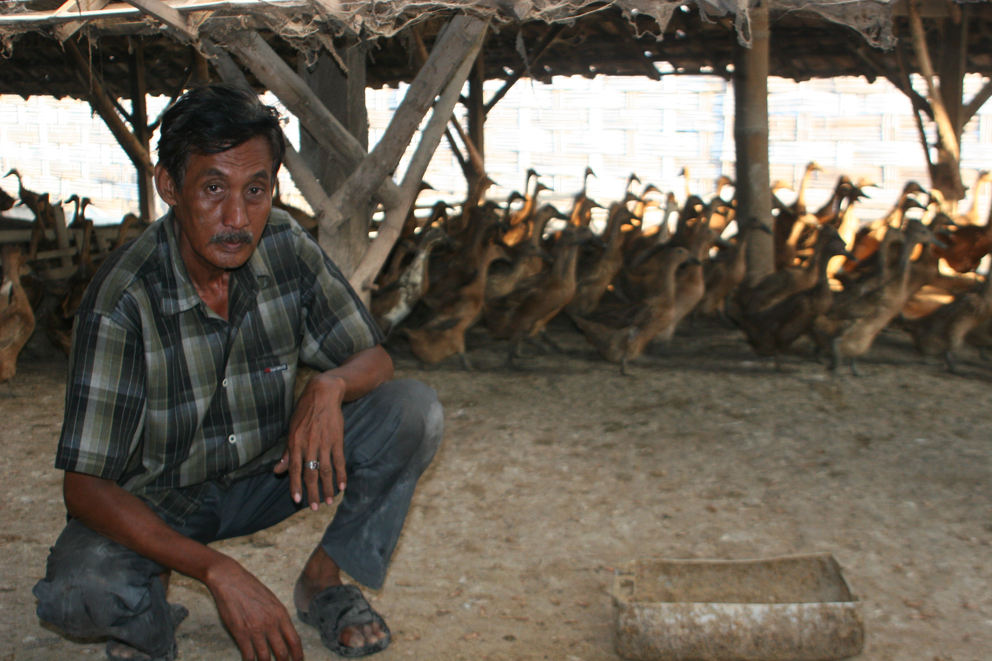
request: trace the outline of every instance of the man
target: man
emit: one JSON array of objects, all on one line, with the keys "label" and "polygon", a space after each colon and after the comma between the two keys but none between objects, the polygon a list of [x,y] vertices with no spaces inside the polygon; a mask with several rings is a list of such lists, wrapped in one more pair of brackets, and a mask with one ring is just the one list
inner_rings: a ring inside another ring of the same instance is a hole
[{"label": "man", "polygon": [[[390,631],[354,585],[342,585],[340,571],[373,588],[380,588],[419,476],[432,460],[442,433],[442,413],[433,390],[415,381],[392,381],[392,362],[380,345],[381,334],[347,282],[307,233],[270,203],[284,148],[278,114],[247,91],[219,84],[188,91],[163,117],[155,182],[171,211],[125,248],[115,252],[96,274],[77,313],[68,380],[65,419],[55,465],[65,471],[64,498],[70,520],[51,551],[45,578],[34,587],[40,618],[75,636],[107,636],[110,659],[170,660],[176,657],[174,630],[187,611],[165,601],[170,573],[174,570],[205,583],[244,660],[303,659],[302,644],[286,609],[266,586],[231,558],[207,546],[211,541],[250,534],[278,523],[306,505],[315,510],[342,494],[335,517],[303,568],[293,591],[299,619],[318,628],[326,646],[344,656],[363,656],[386,648]],[[294,406],[293,395],[297,362],[318,368]]]}]

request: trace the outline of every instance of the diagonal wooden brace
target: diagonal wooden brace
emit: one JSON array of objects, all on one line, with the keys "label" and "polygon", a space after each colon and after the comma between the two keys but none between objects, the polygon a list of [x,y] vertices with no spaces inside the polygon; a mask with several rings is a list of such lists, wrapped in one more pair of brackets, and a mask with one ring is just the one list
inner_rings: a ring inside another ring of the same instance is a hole
[{"label": "diagonal wooden brace", "polygon": [[[300,121],[303,126],[331,157],[338,157],[347,170],[354,170],[368,153],[351,134],[323,104],[306,83],[256,32],[247,32],[240,39],[225,44],[252,72],[258,80],[277,96],[280,100]],[[400,199],[399,187],[387,178],[375,191],[376,198],[388,208],[397,205]]]},{"label": "diagonal wooden brace", "polygon": [[400,187],[403,197],[403,204],[386,211],[384,222],[379,227],[376,238],[364,255],[350,279],[351,284],[363,299],[367,297],[373,281],[385,262],[400,233],[410,208],[416,199],[420,184],[433,155],[446,129],[447,121],[451,117],[463,86],[473,66],[484,39],[485,32],[480,32],[476,43],[467,54],[436,102],[431,116],[421,134],[420,141],[412,157]]}]

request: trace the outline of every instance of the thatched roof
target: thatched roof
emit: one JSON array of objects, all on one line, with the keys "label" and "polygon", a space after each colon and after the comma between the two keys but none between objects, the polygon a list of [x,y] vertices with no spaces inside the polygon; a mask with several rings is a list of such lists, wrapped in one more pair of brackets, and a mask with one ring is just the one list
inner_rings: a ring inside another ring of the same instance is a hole
[{"label": "thatched roof", "polygon": [[[414,31],[429,47],[452,11],[465,11],[490,18],[491,32],[485,47],[486,78],[506,78],[522,69],[532,78],[545,80],[554,75],[661,75],[656,62],[672,73],[711,73],[727,76],[735,42],[748,42],[750,33],[746,0],[618,0],[603,2],[584,0],[445,0],[427,3],[389,1],[343,2],[332,0],[166,0],[198,34],[222,43],[226,36],[247,29],[259,30],[291,65],[310,63],[321,50],[356,38],[370,41],[368,83],[376,87],[410,80],[415,72],[413,50]],[[0,33],[6,57],[0,82],[0,93],[82,97],[87,90],[67,62],[60,40],[78,38],[89,51],[93,67],[118,97],[129,98],[128,57],[133,39],[143,40],[148,93],[171,95],[183,87],[196,67],[196,41],[182,38],[132,5],[95,0],[10,0],[0,4]],[[794,79],[864,74],[870,78],[896,67],[892,47],[897,43],[904,0],[849,2],[814,0],[768,0],[772,18],[771,74]],[[969,10],[976,27],[970,31],[968,71],[992,75],[992,4],[982,2]],[[925,17],[948,12],[947,3],[930,0],[923,7]],[[539,62],[531,64],[535,50],[553,36]],[[907,55],[907,66],[915,68],[911,55]]]}]

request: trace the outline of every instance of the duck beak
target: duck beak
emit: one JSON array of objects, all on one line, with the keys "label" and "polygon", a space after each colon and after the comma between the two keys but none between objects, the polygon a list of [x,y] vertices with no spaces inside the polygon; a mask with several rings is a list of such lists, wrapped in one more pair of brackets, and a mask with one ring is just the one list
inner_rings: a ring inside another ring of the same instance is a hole
[{"label": "duck beak", "polygon": [[930,243],[940,248],[945,249],[949,248],[947,244],[941,241],[935,237],[930,238]]}]

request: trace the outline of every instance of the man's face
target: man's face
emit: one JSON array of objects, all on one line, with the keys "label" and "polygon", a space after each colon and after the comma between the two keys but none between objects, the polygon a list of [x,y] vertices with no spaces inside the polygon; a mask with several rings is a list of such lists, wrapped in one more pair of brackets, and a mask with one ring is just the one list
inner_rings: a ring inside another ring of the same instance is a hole
[{"label": "man's face", "polygon": [[258,243],[271,209],[273,160],[268,142],[262,137],[256,137],[238,146],[217,154],[191,154],[182,188],[178,190],[163,166],[157,166],[155,173],[157,187],[164,201],[172,206],[176,217],[180,252],[192,277],[216,275],[218,271],[238,268],[248,260]]}]

